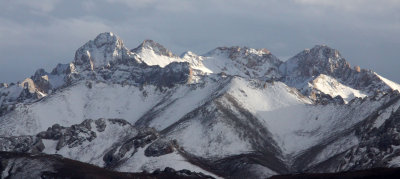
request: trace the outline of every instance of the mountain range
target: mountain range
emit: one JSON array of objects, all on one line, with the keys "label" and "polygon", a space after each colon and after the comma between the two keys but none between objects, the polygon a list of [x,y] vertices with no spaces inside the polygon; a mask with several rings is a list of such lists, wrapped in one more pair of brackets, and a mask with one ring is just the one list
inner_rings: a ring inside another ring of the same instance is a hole
[{"label": "mountain range", "polygon": [[[0,151],[38,155],[56,155],[120,172],[152,172],[169,167],[178,170],[188,170],[219,178],[263,178],[275,175],[307,172],[314,173],[325,173],[349,171],[382,167],[400,167],[400,85],[383,77],[371,70],[351,65],[337,50],[324,45],[317,45],[310,49],[306,49],[286,61],[282,61],[268,50],[243,47],[218,47],[203,55],[186,52],[178,56],[153,40],[145,40],[137,47],[131,50],[125,47],[123,41],[114,33],[106,32],[89,41],[76,51],[74,60],[68,64],[58,64],[50,73],[41,68],[30,77],[16,83],[0,83]],[[2,179],[16,172],[15,162],[2,168]]]}]

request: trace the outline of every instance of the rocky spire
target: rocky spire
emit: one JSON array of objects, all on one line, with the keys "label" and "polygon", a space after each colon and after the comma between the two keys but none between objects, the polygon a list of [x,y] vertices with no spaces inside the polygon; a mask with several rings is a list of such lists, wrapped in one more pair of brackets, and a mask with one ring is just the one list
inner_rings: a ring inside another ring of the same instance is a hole
[{"label": "rocky spire", "polygon": [[129,50],[125,47],[122,40],[118,36],[111,32],[100,33],[94,40],[91,40],[77,50],[75,54],[74,64],[84,69],[88,69],[93,70],[97,68],[104,67],[116,62],[121,61],[133,60],[131,59]]}]

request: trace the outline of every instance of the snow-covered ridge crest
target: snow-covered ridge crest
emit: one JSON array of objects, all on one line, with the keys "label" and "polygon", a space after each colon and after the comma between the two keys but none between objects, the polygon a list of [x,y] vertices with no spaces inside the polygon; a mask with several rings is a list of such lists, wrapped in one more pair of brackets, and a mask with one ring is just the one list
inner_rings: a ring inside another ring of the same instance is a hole
[{"label": "snow-covered ridge crest", "polygon": [[[188,51],[184,53],[179,57],[174,54],[163,46],[158,43],[151,40],[145,40],[136,48],[131,50],[133,56],[141,62],[151,66],[157,66],[164,67],[169,64],[175,62],[188,62],[194,71],[194,76],[199,76],[213,74],[224,73],[228,75],[236,75],[249,78],[262,78],[281,77],[278,73],[278,67],[283,62],[273,55],[266,49],[256,49],[245,47],[219,47],[203,55],[196,55],[195,53]],[[200,81],[196,77],[194,81]]]}]

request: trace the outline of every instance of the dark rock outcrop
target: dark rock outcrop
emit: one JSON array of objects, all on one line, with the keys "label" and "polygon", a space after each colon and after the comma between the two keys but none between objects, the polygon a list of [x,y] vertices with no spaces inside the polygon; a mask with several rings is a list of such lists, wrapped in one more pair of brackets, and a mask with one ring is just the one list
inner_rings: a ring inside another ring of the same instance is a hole
[{"label": "dark rock outcrop", "polygon": [[159,139],[146,148],[145,153],[146,156],[151,157],[149,156],[155,157],[165,155],[173,152],[179,147],[176,140],[168,141],[162,140],[164,139]]},{"label": "dark rock outcrop", "polygon": [[32,136],[19,136],[17,137],[0,137],[0,151],[9,151],[13,152],[30,153],[35,153],[42,152],[45,146],[40,138]]},{"label": "dark rock outcrop", "polygon": [[144,128],[139,130],[138,134],[134,137],[127,140],[122,143],[122,145],[117,145],[104,155],[103,160],[105,163],[105,167],[110,168],[117,166],[126,155],[127,152],[133,150],[132,155],[137,152],[138,148],[142,148],[146,145],[152,142],[158,138],[159,136],[158,132],[155,129],[151,128]]}]

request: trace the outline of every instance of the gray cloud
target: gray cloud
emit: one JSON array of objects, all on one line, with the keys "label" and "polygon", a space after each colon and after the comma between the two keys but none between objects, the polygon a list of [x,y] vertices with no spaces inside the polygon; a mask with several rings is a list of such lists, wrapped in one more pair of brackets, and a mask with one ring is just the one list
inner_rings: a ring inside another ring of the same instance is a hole
[{"label": "gray cloud", "polygon": [[10,82],[20,80],[31,75],[38,68],[44,67],[48,71],[58,63],[66,63],[72,61],[75,50],[99,33],[106,31],[113,31],[122,38],[128,48],[135,48],[143,39],[152,39],[159,42],[178,54],[188,50],[202,54],[218,46],[231,46],[236,45],[257,48],[268,48],[271,52],[285,60],[306,48],[310,48],[317,44],[326,44],[339,50],[351,64],[371,69],[392,80],[400,83],[400,61],[397,54],[400,49],[400,2],[393,0],[286,0],[256,0],[252,1],[238,0],[233,1],[223,0],[165,0],[161,1],[153,0],[88,0],[84,1],[70,0],[39,0],[35,1],[11,0],[5,0],[0,8],[0,81]]}]

